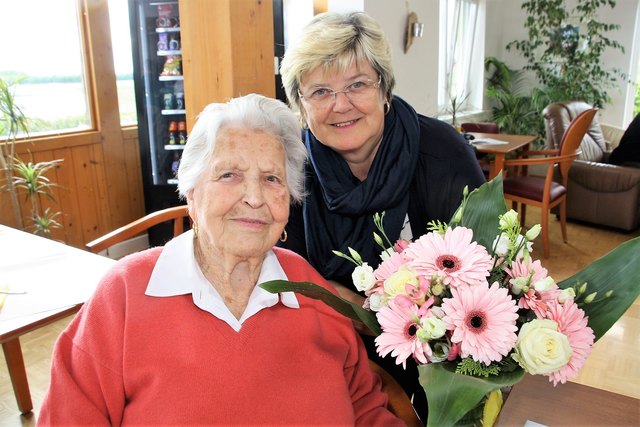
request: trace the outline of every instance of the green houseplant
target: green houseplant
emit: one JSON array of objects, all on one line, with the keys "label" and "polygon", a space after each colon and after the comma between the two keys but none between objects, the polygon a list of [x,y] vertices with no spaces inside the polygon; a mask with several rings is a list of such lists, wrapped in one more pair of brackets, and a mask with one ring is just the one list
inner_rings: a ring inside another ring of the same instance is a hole
[{"label": "green houseplant", "polygon": [[512,41],[507,45],[507,49],[514,49],[522,54],[528,63],[523,69],[532,71],[540,84],[554,101],[563,100],[582,100],[600,108],[610,102],[609,91],[623,75],[619,69],[608,69],[602,58],[606,49],[614,49],[625,53],[622,44],[606,36],[609,32],[618,29],[619,25],[606,23],[599,21],[597,15],[600,8],[606,7],[615,8],[616,0],[577,0],[571,9],[564,0],[528,0],[523,2],[521,7],[527,12],[527,17],[524,25],[528,32],[528,39]]},{"label": "green houseplant", "polygon": [[[2,121],[0,125],[0,135],[5,135],[4,139],[0,141],[0,163],[3,184],[0,188],[9,193],[14,215],[15,222],[20,229],[29,228],[36,234],[51,238],[51,228],[60,228],[61,224],[55,220],[61,212],[53,212],[47,207],[43,212],[39,199],[40,195],[53,200],[52,188],[58,186],[45,175],[48,171],[60,164],[63,160],[57,160],[35,163],[30,161],[25,162],[16,155],[15,148],[15,141],[19,134],[28,135],[28,120],[19,106],[15,104],[14,91],[14,84],[10,84],[0,78],[0,110],[2,114]],[[20,208],[19,199],[19,191],[23,191],[26,198],[30,203],[30,218],[31,224],[25,227]]]}]

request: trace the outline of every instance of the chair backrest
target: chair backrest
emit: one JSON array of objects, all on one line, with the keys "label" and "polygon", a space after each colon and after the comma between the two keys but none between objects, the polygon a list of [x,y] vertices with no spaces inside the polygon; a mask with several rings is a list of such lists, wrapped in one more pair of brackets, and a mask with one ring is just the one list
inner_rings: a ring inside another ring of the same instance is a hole
[{"label": "chair backrest", "polygon": [[382,383],[382,391],[388,395],[387,409],[399,418],[404,421],[408,427],[423,427],[424,425],[417,416],[409,398],[400,384],[383,368],[371,360],[369,360],[369,365],[372,371],[380,376]]},{"label": "chair backrest", "polygon": [[167,221],[173,221],[173,233],[174,237],[180,234],[184,231],[184,219],[189,217],[187,204],[174,207],[171,207],[148,214],[141,218],[119,228],[90,242],[85,245],[86,249],[94,253],[98,253],[118,243],[133,237],[149,229],[154,226]]},{"label": "chair backrest", "polygon": [[497,123],[493,122],[466,122],[460,124],[462,132],[468,132],[489,133],[500,133],[500,129]]},{"label": "chair backrest", "polygon": [[[597,110],[592,108],[582,112],[569,124],[564,133],[559,148],[561,156],[574,154],[578,156],[581,149],[581,144],[586,133],[593,121]],[[567,177],[570,168],[574,158],[572,158],[559,163],[560,172],[563,178]]]},{"label": "chair backrest", "polygon": [[[546,133],[546,147],[550,149],[559,149],[564,134],[569,124],[581,113],[594,107],[585,102],[581,101],[567,101],[550,104],[543,111]],[[607,146],[602,129],[598,120],[594,120],[591,124],[583,138],[581,145],[581,152],[578,158],[583,160],[599,162],[603,160],[604,154],[607,150]]]}]

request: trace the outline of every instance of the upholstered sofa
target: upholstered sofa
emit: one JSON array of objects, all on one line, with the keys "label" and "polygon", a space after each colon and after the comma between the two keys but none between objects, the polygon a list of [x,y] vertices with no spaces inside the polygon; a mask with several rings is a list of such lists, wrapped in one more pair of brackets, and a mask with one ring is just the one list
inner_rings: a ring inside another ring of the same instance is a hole
[{"label": "upholstered sofa", "polygon": [[[608,129],[608,134],[617,136],[618,141],[606,141],[602,128],[596,117],[581,144],[581,153],[578,159],[574,161],[569,173],[567,193],[567,218],[613,227],[629,231],[636,229],[640,224],[640,168],[618,166],[607,163],[608,156],[619,140],[620,134],[613,129]],[[543,112],[545,122],[547,139],[547,148],[557,148],[566,127],[581,112],[592,107],[586,103],[578,101],[563,102],[548,105]]]}]

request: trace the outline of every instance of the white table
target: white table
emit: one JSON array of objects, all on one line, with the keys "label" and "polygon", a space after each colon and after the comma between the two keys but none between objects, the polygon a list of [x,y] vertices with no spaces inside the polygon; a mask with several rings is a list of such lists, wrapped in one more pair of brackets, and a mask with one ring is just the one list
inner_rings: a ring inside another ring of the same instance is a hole
[{"label": "white table", "polygon": [[78,311],[84,302],[90,297],[103,274],[114,264],[114,260],[90,253],[64,244],[0,225],[0,286],[9,285],[10,294],[6,296],[4,306],[0,311],[0,338],[19,409],[22,413],[29,413],[33,408],[19,338],[23,334],[37,329]]}]

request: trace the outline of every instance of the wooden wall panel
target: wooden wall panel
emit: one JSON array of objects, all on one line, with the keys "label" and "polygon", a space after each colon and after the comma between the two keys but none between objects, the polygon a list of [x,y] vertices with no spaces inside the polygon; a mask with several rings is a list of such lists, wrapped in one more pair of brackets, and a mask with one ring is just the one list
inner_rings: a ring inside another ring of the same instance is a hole
[{"label": "wooden wall panel", "polygon": [[60,209],[62,213],[60,222],[63,226],[65,234],[65,242],[70,245],[81,248],[84,244],[82,236],[82,232],[80,216],[80,208],[78,203],[76,178],[74,172],[72,149],[67,147],[58,150],[54,150],[54,157],[65,159],[57,171],[57,182],[60,186],[57,198]]},{"label": "wooden wall panel", "polygon": [[261,0],[179,0],[181,27],[181,44],[183,55],[183,68],[188,131],[192,129],[196,117],[210,102],[225,102],[231,98],[256,92],[274,98],[275,93],[273,15],[273,2]]}]

